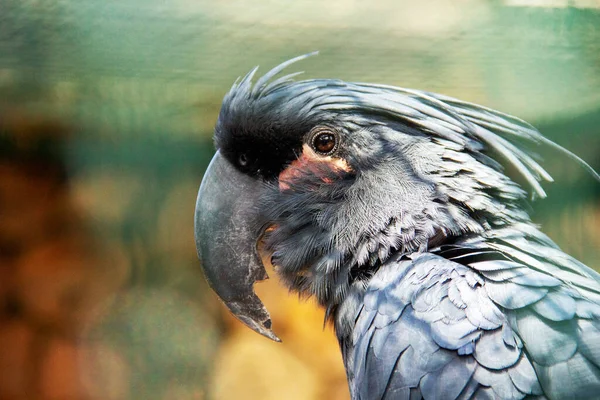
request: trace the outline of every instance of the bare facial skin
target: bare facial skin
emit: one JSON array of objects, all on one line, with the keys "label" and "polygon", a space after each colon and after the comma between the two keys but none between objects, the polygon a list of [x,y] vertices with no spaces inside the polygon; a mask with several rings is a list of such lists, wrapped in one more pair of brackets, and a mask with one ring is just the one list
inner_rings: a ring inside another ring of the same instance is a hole
[{"label": "bare facial skin", "polygon": [[[321,155],[317,153],[305,143],[302,148],[302,154],[295,160],[284,170],[279,174],[279,187],[281,191],[290,189],[290,183],[308,173],[313,173],[317,174],[323,170],[322,166],[327,166],[330,171],[337,172],[352,172],[351,168],[345,160],[341,158]],[[324,183],[332,183],[330,178],[324,177],[322,179]]]}]

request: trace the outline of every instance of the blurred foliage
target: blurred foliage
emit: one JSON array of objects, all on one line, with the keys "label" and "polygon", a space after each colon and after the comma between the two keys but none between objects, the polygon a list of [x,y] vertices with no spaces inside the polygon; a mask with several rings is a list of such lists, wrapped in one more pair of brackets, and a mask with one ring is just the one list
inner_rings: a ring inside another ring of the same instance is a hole
[{"label": "blurred foliage", "polygon": [[[361,2],[357,0],[299,1],[119,0],[0,0],[0,347],[0,381],[0,398],[176,398],[300,398],[348,398],[338,347],[329,328],[322,330],[322,311],[291,296],[273,280],[258,286],[273,315],[275,331],[285,340],[283,345],[269,343],[231,319],[210,293],[200,273],[194,249],[192,217],[197,187],[213,152],[211,135],[222,98],[234,80],[259,63],[265,70],[289,58],[318,49],[321,54],[293,67],[307,72],[305,76],[374,82],[429,90],[476,102],[528,119],[549,137],[600,168],[600,3],[594,0],[510,1],[461,0]],[[557,183],[545,186],[550,198],[532,203],[533,218],[567,251],[593,267],[600,268],[600,185],[563,154],[538,148]]]}]

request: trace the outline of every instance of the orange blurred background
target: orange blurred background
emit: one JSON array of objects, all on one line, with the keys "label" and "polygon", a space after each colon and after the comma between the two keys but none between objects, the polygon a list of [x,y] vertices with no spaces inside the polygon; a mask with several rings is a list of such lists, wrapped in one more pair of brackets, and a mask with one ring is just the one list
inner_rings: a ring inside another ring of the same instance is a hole
[{"label": "orange blurred background", "polygon": [[[193,240],[193,213],[198,186],[213,152],[211,135],[222,98],[234,80],[258,63],[263,71],[296,55],[320,49],[321,54],[293,67],[307,72],[305,76],[375,82],[434,91],[480,103],[523,117],[538,126],[542,132],[600,169],[600,8],[598,1],[461,0],[359,2],[352,0],[285,2],[118,0],[0,0],[0,399],[345,399],[349,397],[341,356],[330,326],[323,327],[323,312],[310,301],[300,301],[273,278],[256,286],[273,318],[274,330],[284,341],[279,345],[255,334],[233,319],[210,291],[200,271]],[[557,183],[546,186],[550,198],[532,203],[533,217],[565,250],[596,269],[600,268],[600,186],[573,162],[550,150],[538,148]]]}]

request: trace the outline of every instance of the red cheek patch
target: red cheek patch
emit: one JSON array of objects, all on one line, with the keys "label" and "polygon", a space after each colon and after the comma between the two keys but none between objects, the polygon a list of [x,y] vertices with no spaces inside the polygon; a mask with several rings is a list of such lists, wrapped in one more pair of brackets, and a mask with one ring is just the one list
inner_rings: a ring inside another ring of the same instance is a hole
[{"label": "red cheek patch", "polygon": [[352,171],[346,161],[340,158],[336,158],[329,156],[323,156],[316,153],[308,146],[304,144],[300,157],[292,162],[288,167],[279,174],[279,189],[282,191],[289,190],[294,181],[299,181],[303,176],[310,175],[320,176],[321,181],[326,184],[330,184],[334,181],[330,178],[331,172],[338,174],[341,172],[350,172]]}]

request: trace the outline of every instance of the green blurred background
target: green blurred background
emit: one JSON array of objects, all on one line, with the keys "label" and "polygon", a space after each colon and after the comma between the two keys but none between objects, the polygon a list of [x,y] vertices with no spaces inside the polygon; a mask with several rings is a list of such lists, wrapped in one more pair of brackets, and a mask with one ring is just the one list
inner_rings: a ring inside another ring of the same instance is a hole
[{"label": "green blurred background", "polygon": [[[193,242],[193,211],[197,188],[213,151],[211,135],[221,99],[235,79],[260,63],[262,72],[286,59],[318,49],[321,54],[293,67],[306,72],[305,77],[342,78],[430,90],[479,103],[528,119],[548,137],[575,152],[600,171],[600,0],[489,0],[381,1],[372,3],[354,0],[311,1],[97,0],[0,0],[0,399],[347,399],[348,394],[338,349],[330,328],[322,329],[323,313],[310,302],[300,302],[272,280],[258,287],[274,318],[275,331],[285,340],[283,345],[269,342],[233,321],[210,293],[200,273]],[[545,186],[550,198],[532,203],[533,217],[564,249],[592,267],[600,269],[600,185],[562,153],[538,148],[557,183]]]}]

